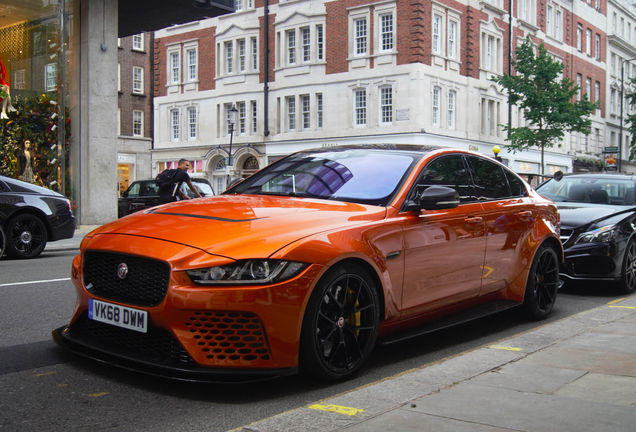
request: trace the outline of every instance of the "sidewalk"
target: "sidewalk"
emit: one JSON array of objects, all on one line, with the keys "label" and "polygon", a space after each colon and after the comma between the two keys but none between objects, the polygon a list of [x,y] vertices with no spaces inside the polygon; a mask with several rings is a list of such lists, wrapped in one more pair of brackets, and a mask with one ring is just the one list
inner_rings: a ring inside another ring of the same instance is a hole
[{"label": "sidewalk", "polygon": [[303,431],[391,432],[396,431],[522,431],[633,432],[636,428],[636,295],[544,326],[494,345],[486,346],[438,363],[366,386],[357,390],[263,420],[235,430],[244,432]]}]

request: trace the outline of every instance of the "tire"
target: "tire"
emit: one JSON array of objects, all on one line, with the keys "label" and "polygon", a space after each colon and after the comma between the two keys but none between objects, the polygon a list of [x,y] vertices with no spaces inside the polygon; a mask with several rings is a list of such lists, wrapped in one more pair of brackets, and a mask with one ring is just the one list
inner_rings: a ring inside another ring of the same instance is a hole
[{"label": "tire", "polygon": [[632,238],[628,243],[624,253],[623,262],[621,270],[621,279],[618,284],[618,291],[623,294],[631,294],[636,288],[636,242]]},{"label": "tire", "polygon": [[1,259],[4,253],[6,245],[6,240],[3,228],[0,225],[0,259]]},{"label": "tire", "polygon": [[358,265],[348,264],[335,267],[326,273],[316,287],[310,298],[304,318],[300,344],[300,372],[322,382],[339,382],[348,379],[358,372],[370,355],[376,342],[380,317],[379,302],[375,284],[365,271]]},{"label": "tire", "polygon": [[41,254],[45,247],[47,242],[47,232],[44,223],[36,216],[29,214],[20,214],[10,220],[6,226],[6,230],[5,234],[6,240],[6,252],[9,257],[20,259],[25,259],[34,258]]},{"label": "tire", "polygon": [[538,320],[547,318],[552,310],[556,301],[559,287],[559,260],[557,254],[553,248],[547,245],[542,245],[537,252],[532,264],[526,287],[523,306],[528,316],[533,319]]}]

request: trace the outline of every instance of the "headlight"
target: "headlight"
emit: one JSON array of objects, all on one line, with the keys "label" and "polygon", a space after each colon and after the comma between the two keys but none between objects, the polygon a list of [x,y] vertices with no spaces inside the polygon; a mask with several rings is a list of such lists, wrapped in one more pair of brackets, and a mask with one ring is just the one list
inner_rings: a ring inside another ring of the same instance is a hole
[{"label": "headlight", "polygon": [[616,226],[612,225],[613,226],[608,226],[599,228],[595,230],[589,231],[582,234],[576,240],[575,244],[596,243],[600,243],[607,242],[612,240],[617,236],[618,230]]},{"label": "headlight", "polygon": [[257,259],[240,261],[227,265],[186,271],[194,283],[204,285],[249,285],[270,284],[279,282],[293,277],[299,274],[308,264],[296,262],[275,260],[264,260]]}]

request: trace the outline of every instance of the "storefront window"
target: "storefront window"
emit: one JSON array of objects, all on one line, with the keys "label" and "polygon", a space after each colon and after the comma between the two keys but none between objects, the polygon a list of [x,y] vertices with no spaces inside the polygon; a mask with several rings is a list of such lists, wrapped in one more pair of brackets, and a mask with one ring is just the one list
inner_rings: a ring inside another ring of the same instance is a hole
[{"label": "storefront window", "polygon": [[[72,76],[77,64],[77,51],[70,48],[78,45],[73,27],[76,23],[73,17],[77,1],[14,1],[0,0],[0,98],[2,105],[0,124],[0,173],[15,178],[19,178],[73,196],[69,183],[69,158],[72,140],[70,130],[79,110],[73,110],[71,105],[75,99],[71,95],[74,90],[69,87],[69,81],[76,82],[77,78]],[[31,143],[25,156],[25,141]],[[24,174],[34,172],[33,176]]]}]

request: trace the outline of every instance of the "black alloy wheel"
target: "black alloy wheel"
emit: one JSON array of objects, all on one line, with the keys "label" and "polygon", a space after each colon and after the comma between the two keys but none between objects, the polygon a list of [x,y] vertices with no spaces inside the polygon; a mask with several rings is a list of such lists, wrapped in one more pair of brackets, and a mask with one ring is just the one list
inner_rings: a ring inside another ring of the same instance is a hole
[{"label": "black alloy wheel", "polygon": [[304,319],[301,338],[300,365],[301,371],[321,381],[336,382],[347,379],[356,373],[370,355],[376,341],[380,316],[378,295],[372,280],[361,267],[351,264],[335,267],[324,275],[311,296]]},{"label": "black alloy wheel", "polygon": [[44,223],[36,216],[29,214],[20,214],[10,220],[6,227],[5,238],[6,236],[6,251],[7,255],[13,258],[23,259],[34,258],[41,254],[45,247],[47,242],[47,232]]},{"label": "black alloy wheel", "polygon": [[523,305],[529,316],[534,319],[545,319],[549,315],[553,308],[557,297],[559,286],[559,260],[556,252],[551,246],[543,244],[539,249],[533,261],[531,269],[528,278]]},{"label": "black alloy wheel", "polygon": [[628,243],[624,253],[623,262],[621,273],[621,279],[618,285],[619,292],[625,294],[631,294],[636,288],[636,240],[631,239]]}]

